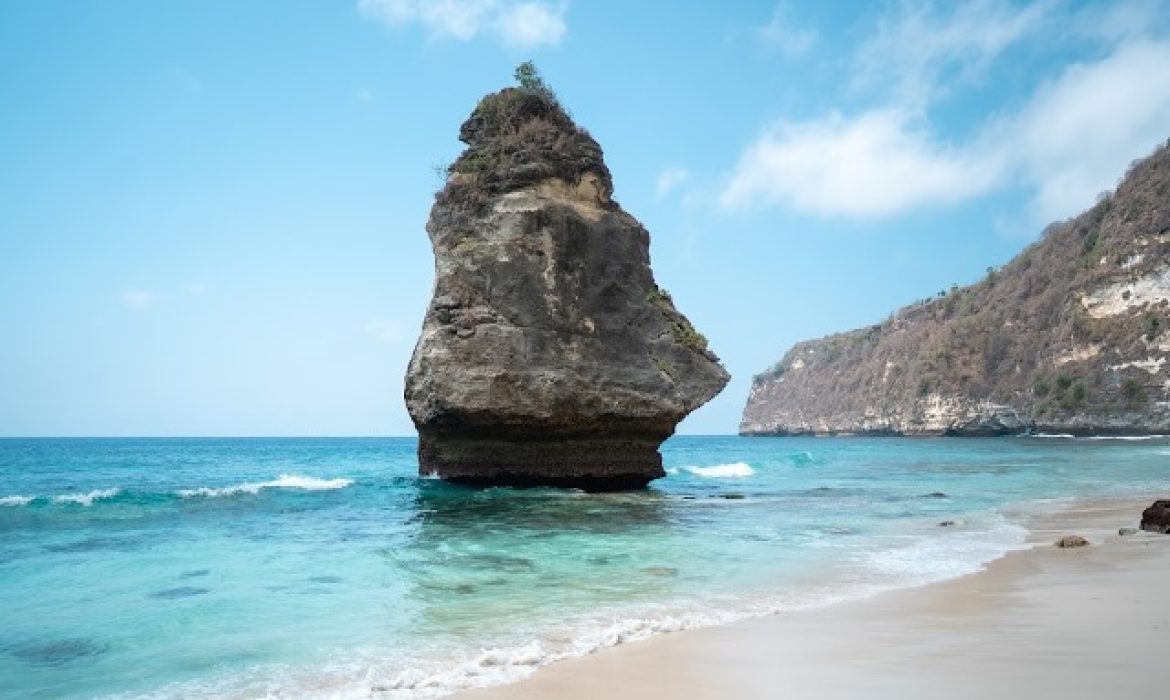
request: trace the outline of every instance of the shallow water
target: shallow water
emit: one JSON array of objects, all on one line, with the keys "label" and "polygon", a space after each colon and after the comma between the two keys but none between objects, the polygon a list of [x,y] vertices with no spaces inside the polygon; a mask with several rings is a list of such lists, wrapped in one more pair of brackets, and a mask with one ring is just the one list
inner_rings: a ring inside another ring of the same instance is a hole
[{"label": "shallow water", "polygon": [[545,662],[661,632],[824,603],[967,573],[1023,542],[1024,530],[1003,514],[1005,506],[1075,497],[1165,493],[1170,472],[1170,440],[988,439],[846,439],[677,437],[662,448],[669,475],[644,492],[600,495],[555,490],[465,489],[417,477],[414,439],[146,439],[0,440],[0,697],[155,696],[419,697],[518,678]]}]

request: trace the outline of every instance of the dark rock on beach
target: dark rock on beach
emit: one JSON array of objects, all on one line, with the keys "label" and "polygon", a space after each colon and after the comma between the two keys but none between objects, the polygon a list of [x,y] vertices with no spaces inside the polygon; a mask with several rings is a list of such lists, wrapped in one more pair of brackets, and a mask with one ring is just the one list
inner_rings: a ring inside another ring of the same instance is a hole
[{"label": "dark rock on beach", "polygon": [[1070,535],[1059,538],[1054,544],[1055,547],[1064,549],[1067,548],[1078,548],[1087,546],[1091,543],[1083,537],[1078,535]]},{"label": "dark rock on beach", "polygon": [[1140,523],[1140,528],[1146,531],[1165,534],[1170,534],[1170,500],[1157,500],[1149,507],[1143,511]]},{"label": "dark rock on beach", "polygon": [[596,140],[573,122],[550,93],[512,87],[484,97],[459,132],[467,148],[449,168],[446,184],[437,195],[427,226],[435,257],[436,281],[424,324],[406,376],[405,401],[419,434],[419,472],[474,485],[546,485],[601,490],[641,487],[664,474],[658,448],[684,417],[716,395],[730,378],[702,337],[675,307],[670,295],[656,285],[650,266],[648,231],[614,201],[611,177]]}]

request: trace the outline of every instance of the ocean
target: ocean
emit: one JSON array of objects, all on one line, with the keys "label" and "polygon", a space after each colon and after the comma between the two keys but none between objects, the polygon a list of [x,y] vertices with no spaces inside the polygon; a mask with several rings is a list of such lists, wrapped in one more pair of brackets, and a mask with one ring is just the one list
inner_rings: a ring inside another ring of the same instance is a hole
[{"label": "ocean", "polygon": [[543,664],[660,633],[821,605],[962,575],[1025,543],[1018,514],[1088,497],[1169,495],[1170,439],[1040,438],[967,439],[673,437],[662,448],[668,475],[642,492],[599,494],[539,489],[466,489],[416,475],[415,439],[0,439],[0,698],[433,697],[459,689],[518,680]]}]

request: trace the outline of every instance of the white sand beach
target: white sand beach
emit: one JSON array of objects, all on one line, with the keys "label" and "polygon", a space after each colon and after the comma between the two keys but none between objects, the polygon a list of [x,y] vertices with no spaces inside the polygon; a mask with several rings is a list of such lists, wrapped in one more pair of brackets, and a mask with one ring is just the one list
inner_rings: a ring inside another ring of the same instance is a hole
[{"label": "white sand beach", "polygon": [[[885,593],[863,600],[718,627],[672,634],[609,649],[590,656],[554,664],[515,684],[466,692],[458,696],[466,700],[525,700],[539,698],[818,698],[1033,698],[1160,697],[1170,685],[1170,668],[1163,657],[1170,638],[1170,603],[1166,599],[1166,583],[1170,578],[1170,536],[1142,532],[1122,538],[1117,528],[1136,527],[1141,511],[1155,496],[1145,499],[1086,503],[1027,518],[1032,547],[997,560],[979,573],[933,585]],[[1067,533],[1084,535],[1091,546],[1060,550],[1051,544]]]}]

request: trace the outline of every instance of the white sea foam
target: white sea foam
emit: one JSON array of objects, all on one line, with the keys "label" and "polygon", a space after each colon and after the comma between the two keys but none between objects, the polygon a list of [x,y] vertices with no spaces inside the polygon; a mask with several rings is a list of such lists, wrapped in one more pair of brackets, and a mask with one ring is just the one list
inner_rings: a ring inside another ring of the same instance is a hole
[{"label": "white sea foam", "polygon": [[263,482],[250,482],[221,488],[203,487],[192,489],[182,489],[175,492],[183,498],[202,497],[225,497],[243,494],[255,495],[264,489],[275,488],[313,491],[332,490],[346,488],[352,484],[354,480],[345,478],[323,479],[313,477],[287,474],[280,475],[277,479]]},{"label": "white sea foam", "polygon": [[0,497],[0,506],[22,506],[27,505],[33,501],[36,497],[16,495],[12,495],[10,496]]},{"label": "white sea foam", "polygon": [[697,476],[711,478],[736,478],[749,477],[755,474],[755,470],[749,465],[743,462],[725,464],[703,467],[683,467],[682,470]]},{"label": "white sea foam", "polygon": [[75,504],[83,506],[91,506],[95,501],[115,497],[122,491],[116,488],[104,489],[94,490],[84,494],[64,494],[51,497],[51,502],[59,504]]},{"label": "white sea foam", "polygon": [[1072,434],[1063,433],[1047,434],[1042,433],[1038,434],[1032,434],[1025,436],[1030,438],[1045,439],[1073,439],[1076,437]]},{"label": "white sea foam", "polygon": [[1010,551],[1026,548],[1027,529],[997,514],[977,528],[941,533],[902,535],[897,544],[867,554],[864,561],[878,576],[892,586],[921,585],[977,572],[988,562]]},{"label": "white sea foam", "polygon": [[1142,435],[1140,436],[1092,436],[1084,438],[1085,440],[1100,441],[1138,441],[1161,440],[1170,438],[1168,435]]}]

